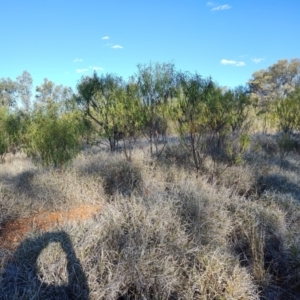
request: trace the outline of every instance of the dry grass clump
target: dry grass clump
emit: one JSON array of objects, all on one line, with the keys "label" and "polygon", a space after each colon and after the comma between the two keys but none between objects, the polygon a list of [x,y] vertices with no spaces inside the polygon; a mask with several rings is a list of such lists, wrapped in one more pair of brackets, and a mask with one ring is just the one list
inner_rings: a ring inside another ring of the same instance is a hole
[{"label": "dry grass clump", "polygon": [[182,277],[181,265],[189,248],[188,241],[171,202],[158,198],[156,202],[139,198],[124,199],[118,196],[98,221],[100,223],[99,232],[100,239],[94,245],[99,248],[93,249],[93,255],[96,255],[99,266],[95,275],[101,285],[103,293],[99,299],[115,299],[119,297],[125,297],[122,299],[140,298],[155,299],[162,298],[167,299],[180,292],[179,288]]},{"label": "dry grass clump", "polygon": [[239,203],[232,204],[231,209],[232,217],[234,224],[233,229],[229,236],[233,250],[239,258],[241,265],[250,268],[252,274],[255,282],[262,288],[263,288],[269,284],[269,280],[268,275],[265,269],[265,253],[268,241],[267,234],[272,235],[272,233],[267,233],[266,226],[263,222],[264,222],[257,210],[261,208],[260,207]]},{"label": "dry grass clump", "polygon": [[287,194],[291,195],[296,199],[300,201],[300,179],[299,174],[300,168],[299,170],[294,165],[290,168],[283,170],[277,165],[271,165],[268,169],[264,168],[257,170],[257,181],[256,185],[259,192],[261,194],[268,191],[273,191],[282,194]]},{"label": "dry grass clump", "polygon": [[259,297],[256,288],[251,279],[251,276],[246,268],[241,268],[235,258],[226,252],[214,251],[208,251],[204,247],[201,257],[202,268],[198,274],[198,292],[196,297],[196,295],[185,298],[188,299],[207,299],[205,300],[214,299],[259,299]]},{"label": "dry grass clump", "polygon": [[138,163],[132,162],[128,162],[122,155],[118,154],[112,155],[105,154],[101,155],[98,155],[86,157],[81,157],[78,161],[74,163],[75,167],[78,168],[83,175],[84,176],[88,177],[92,175],[92,177],[98,177],[102,182],[104,190],[107,195],[111,196],[115,193],[120,193],[127,196],[134,192],[140,192],[142,188],[142,180],[140,168]]},{"label": "dry grass clump", "polygon": [[269,266],[269,271],[273,277],[273,283],[265,293],[277,293],[288,299],[295,299],[299,296],[300,290],[299,279],[300,281],[300,241],[299,237],[300,227],[300,206],[299,201],[289,194],[283,194],[269,191],[263,194],[262,199],[265,203],[266,211],[273,214],[272,223],[269,223],[268,231],[270,232],[269,237],[272,242],[273,248],[267,249],[266,255],[270,263]]},{"label": "dry grass clump", "polygon": [[256,153],[256,155],[262,153],[268,156],[273,157],[279,153],[279,148],[278,144],[276,140],[276,136],[266,134],[258,133],[252,136],[251,148],[251,151]]},{"label": "dry grass clump", "polygon": [[104,188],[107,194],[112,195],[117,192],[126,195],[131,195],[132,192],[136,191],[140,191],[142,186],[142,179],[140,171],[134,164],[127,161],[121,161],[119,162],[105,165],[104,167],[105,169],[102,176],[104,180]]},{"label": "dry grass clump", "polygon": [[251,166],[243,164],[245,165],[235,165],[228,168],[223,172],[220,175],[217,179],[217,185],[223,185],[232,191],[232,193],[242,196],[249,196],[255,194],[256,177],[255,170]]},{"label": "dry grass clump", "polygon": [[194,176],[184,173],[186,174],[174,180],[175,185],[170,189],[169,193],[176,202],[178,207],[178,212],[181,217],[182,224],[185,224],[189,234],[193,236],[194,241],[199,245],[209,245],[214,248],[217,247],[226,248],[226,238],[231,230],[231,221],[227,213],[226,205],[229,195],[229,191],[222,189],[223,193],[220,193],[210,186],[206,178],[198,179]]},{"label": "dry grass clump", "polygon": [[[40,170],[36,168],[30,168],[27,170],[19,166],[19,173],[16,166],[10,168],[3,178],[0,188],[0,224],[7,219],[12,219],[20,217],[26,217],[47,210],[53,211],[65,209],[84,203],[94,204],[103,202],[105,195],[102,182],[94,178],[89,178],[82,175],[74,169],[67,169],[63,171],[59,171],[51,169]],[[0,172],[7,167],[5,164],[0,166]]]},{"label": "dry grass clump", "polygon": [[164,154],[161,158],[161,161],[170,164],[175,164],[178,166],[185,167],[187,168],[192,166],[191,156],[184,145],[180,144],[171,144],[166,147]]},{"label": "dry grass clump", "polygon": [[[272,198],[275,194],[265,193],[262,198],[250,202],[244,201],[232,201],[229,214],[234,223],[233,230],[229,236],[234,253],[239,257],[241,265],[250,269],[254,281],[259,287],[261,291],[261,295],[269,299],[297,299],[299,295],[299,285],[295,283],[299,281],[299,254],[299,244],[292,236],[299,236],[299,231],[295,234],[295,227],[291,226],[289,219],[285,205],[281,204],[282,199],[274,201]],[[295,214],[299,216],[299,203],[298,207],[294,204],[290,203],[286,208],[294,208]],[[290,210],[291,218],[295,219],[292,212]],[[296,223],[299,230],[299,218]]]}]

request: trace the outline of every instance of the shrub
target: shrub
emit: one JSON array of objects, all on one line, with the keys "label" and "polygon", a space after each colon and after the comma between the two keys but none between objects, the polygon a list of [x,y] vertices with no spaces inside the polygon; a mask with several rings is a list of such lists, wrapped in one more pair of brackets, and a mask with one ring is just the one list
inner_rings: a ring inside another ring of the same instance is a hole
[{"label": "shrub", "polygon": [[80,129],[78,121],[72,114],[63,113],[60,117],[54,107],[44,113],[41,111],[37,111],[33,117],[28,129],[26,137],[26,150],[27,154],[35,163],[39,163],[45,166],[62,167],[71,161],[79,152],[79,139]]}]

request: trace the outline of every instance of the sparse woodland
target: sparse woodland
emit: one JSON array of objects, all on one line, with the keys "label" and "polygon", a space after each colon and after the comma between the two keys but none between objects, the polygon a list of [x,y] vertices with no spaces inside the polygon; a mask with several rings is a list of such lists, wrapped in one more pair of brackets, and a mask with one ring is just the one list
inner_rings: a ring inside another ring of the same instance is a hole
[{"label": "sparse woodland", "polygon": [[[138,66],[136,73],[127,81],[115,74],[85,76],[79,81],[75,91],[46,79],[36,90],[36,96],[32,95],[32,78],[26,70],[15,80],[3,77],[0,81],[0,299],[233,299],[300,299],[300,59],[279,61],[268,68],[254,73],[246,85],[232,89],[217,85],[212,78],[203,78],[200,74],[178,71],[172,63],[150,63]],[[101,207],[92,217],[53,223],[46,231],[36,226],[8,247],[3,238],[10,222],[42,213],[66,211],[82,205],[95,205]]]}]

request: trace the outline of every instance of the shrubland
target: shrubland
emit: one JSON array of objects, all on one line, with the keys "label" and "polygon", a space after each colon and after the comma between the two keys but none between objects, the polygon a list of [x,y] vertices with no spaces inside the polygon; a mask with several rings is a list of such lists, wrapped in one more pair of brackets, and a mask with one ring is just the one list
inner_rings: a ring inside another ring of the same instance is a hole
[{"label": "shrubland", "polygon": [[[0,299],[300,299],[300,251],[300,222],[299,141],[298,133],[300,121],[297,115],[299,104],[299,60],[280,61],[268,69],[254,73],[248,87],[240,87],[231,90],[218,86],[212,79],[185,72],[177,72],[173,64],[152,63],[138,66],[138,72],[127,83],[120,77],[111,74],[81,78],[75,93],[46,79],[36,90],[39,96],[33,106],[26,96],[26,84],[30,83],[28,72],[15,82],[2,80],[8,87],[0,94],[9,103],[0,107],[0,154],[3,160],[0,169]],[[2,239],[10,223],[23,218],[28,220],[40,213],[68,211],[80,205],[99,205],[92,218],[53,223],[46,231],[35,226],[10,247]],[[284,72],[278,76],[281,67],[290,75],[283,79]],[[273,82],[284,82],[275,89]],[[19,98],[13,102],[15,93]],[[13,103],[24,103],[18,107]]]}]

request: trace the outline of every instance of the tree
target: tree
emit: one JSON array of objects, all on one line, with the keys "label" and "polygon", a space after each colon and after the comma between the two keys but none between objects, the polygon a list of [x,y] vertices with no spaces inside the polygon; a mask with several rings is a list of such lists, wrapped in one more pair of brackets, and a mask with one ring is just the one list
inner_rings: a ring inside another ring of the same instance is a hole
[{"label": "tree", "polygon": [[75,100],[79,108],[98,125],[101,127],[103,126],[103,122],[102,122],[97,114],[97,110],[98,106],[97,105],[96,94],[97,92],[100,88],[100,79],[97,74],[95,71],[92,77],[88,76],[82,77],[81,81],[77,84],[77,95],[74,94],[73,97]]},{"label": "tree", "polygon": [[45,78],[43,83],[39,86],[36,87],[36,96],[35,94],[36,101],[35,105],[38,106],[44,106],[51,105],[55,103],[59,103],[62,104],[61,107],[62,109],[64,105],[66,100],[72,97],[72,92],[71,88],[67,87],[65,87],[62,85],[55,85],[55,83]]},{"label": "tree", "polygon": [[25,132],[28,120],[28,116],[25,116],[23,112],[19,110],[15,110],[11,111],[6,107],[0,107],[0,157],[2,161],[5,155],[10,152],[15,153],[18,147],[22,145],[22,138]]},{"label": "tree", "polygon": [[298,143],[292,139],[292,133],[300,129],[300,119],[299,115],[300,107],[300,87],[297,87],[294,91],[288,94],[286,98],[282,99],[278,99],[275,103],[275,107],[274,112],[275,116],[278,120],[278,122],[280,133],[277,141],[279,146],[280,154],[280,167],[282,167],[284,159],[287,153],[294,150],[294,146]]},{"label": "tree", "polygon": [[250,93],[247,87],[240,86],[229,92],[230,92],[232,96],[232,114],[230,120],[230,125],[233,133],[234,132],[241,131],[250,129],[249,128],[251,123],[248,119],[250,111],[250,107],[251,108],[253,103],[252,102],[250,97]]},{"label": "tree", "polygon": [[99,78],[95,71],[93,77],[84,77],[77,86],[78,93],[75,97],[78,105],[84,112],[89,117],[99,126],[100,135],[108,141],[111,151],[115,151],[118,142],[122,137],[121,126],[122,120],[119,114],[122,109],[122,102],[124,99],[124,88],[125,86],[122,78],[112,74],[108,74],[100,76]]},{"label": "tree", "polygon": [[[224,91],[219,99],[220,103],[219,106],[223,108],[219,110],[223,112],[216,120],[220,119],[219,123],[222,125],[221,129],[217,134],[216,138],[217,142],[217,153],[216,158],[213,157],[214,162],[219,159],[218,154],[220,154],[220,159],[227,166],[242,162],[242,154],[246,149],[250,141],[248,133],[252,122],[249,119],[249,115],[252,105],[248,89],[245,87],[240,86],[232,90]],[[219,174],[220,170],[218,170]]]},{"label": "tree", "polygon": [[122,138],[122,132],[120,126],[122,121],[119,114],[122,104],[124,83],[122,78],[111,74],[106,74],[105,76],[101,76],[99,82],[98,90],[96,91],[94,99],[95,99],[95,111],[98,115],[98,119],[100,119],[102,123],[102,136],[109,141],[110,150],[115,152],[118,141]]},{"label": "tree", "polygon": [[87,117],[95,123],[98,127],[98,131],[101,137],[105,139],[108,143],[111,151],[115,151],[120,139],[123,143],[123,150],[127,160],[131,160],[131,151],[141,127],[142,122],[141,107],[141,100],[139,94],[139,87],[132,77],[129,82],[124,82],[122,78],[112,74],[107,74],[99,77],[95,72],[92,77],[83,77],[81,81],[77,86],[78,94],[73,96],[77,104]]},{"label": "tree", "polygon": [[254,100],[258,109],[258,115],[264,115],[264,130],[266,130],[267,122],[270,121],[273,115],[274,103],[277,100],[286,98],[288,94],[300,86],[300,59],[293,59],[289,61],[285,59],[286,60],[280,60],[266,69],[263,69],[254,73],[249,81],[249,84],[251,95],[252,100]]},{"label": "tree", "polygon": [[280,60],[276,63],[266,69],[263,69],[254,73],[249,81],[250,91],[251,89],[252,96],[258,99],[262,105],[270,101],[275,100],[280,98],[284,98],[297,87],[300,86],[300,59],[293,59],[289,61],[285,59],[286,60]]},{"label": "tree", "polygon": [[13,151],[11,152],[15,153],[18,147],[22,145],[22,136],[25,132],[28,120],[28,116],[25,116],[23,112],[19,110],[16,110],[16,111],[9,113],[5,123],[5,128],[8,136],[9,146],[8,150]]},{"label": "tree", "polygon": [[165,114],[166,110],[161,107],[166,108],[166,104],[175,96],[177,88],[176,79],[176,75],[174,65],[170,63],[150,63],[146,65],[138,65],[137,80],[138,85],[142,102],[143,115],[145,128],[144,133],[150,143],[150,153],[153,154],[153,141],[157,147],[158,138],[157,132],[157,120],[160,118],[163,122],[166,118]]},{"label": "tree", "polygon": [[4,160],[4,156],[6,153],[9,146],[8,137],[8,135],[6,131],[6,122],[8,115],[8,109],[5,107],[1,107],[0,105],[0,161],[2,161]]},{"label": "tree", "polygon": [[17,83],[9,78],[1,78],[0,81],[0,106],[11,107],[16,105],[16,99],[18,87]]},{"label": "tree", "polygon": [[[241,88],[226,91],[215,85],[211,78],[203,79],[199,74],[179,73],[179,79],[181,90],[177,110],[177,115],[178,127],[182,143],[191,155],[193,159],[193,163],[198,173],[206,158],[210,156],[213,162],[212,181],[215,175],[219,174],[229,166],[241,160],[241,153],[245,150],[249,140],[246,130],[249,128],[245,125],[247,122],[247,107],[250,102],[243,89]],[[220,163],[225,164],[225,169],[220,167]]]},{"label": "tree", "polygon": [[299,87],[294,90],[294,91],[289,93],[285,99],[278,99],[275,104],[275,113],[278,118],[279,122],[279,129],[285,133],[290,135],[294,130],[298,130],[300,127],[299,120],[300,120],[299,116],[300,104],[300,87]]},{"label": "tree", "polygon": [[[30,115],[30,119],[27,123],[26,133],[24,135],[24,147],[27,154],[34,162],[47,166],[61,167],[67,164],[76,156],[80,149],[80,141],[86,130],[86,126],[82,126],[82,115],[69,108],[69,102],[72,95],[72,89],[60,85],[56,85],[51,81],[45,78],[41,85],[36,87],[36,100],[32,111]],[[27,75],[25,82],[29,82]]]},{"label": "tree", "polygon": [[206,131],[205,124],[207,123],[206,104],[206,98],[213,88],[213,83],[211,79],[203,79],[199,74],[179,73],[178,78],[180,85],[180,91],[177,112],[178,129],[183,146],[192,154],[193,163],[197,173],[203,165],[205,157],[205,135]]},{"label": "tree", "polygon": [[143,122],[142,110],[142,106],[139,95],[139,89],[137,83],[132,80],[125,85],[124,90],[123,97],[120,102],[119,109],[118,113],[120,122],[119,125],[119,129],[122,134],[123,148],[124,153],[127,160],[130,161],[132,152],[133,146],[142,128]]},{"label": "tree", "polygon": [[18,97],[21,101],[24,107],[25,112],[28,113],[30,112],[31,106],[32,86],[33,81],[31,76],[29,72],[25,71],[21,74],[21,75],[17,77],[18,93]]}]

